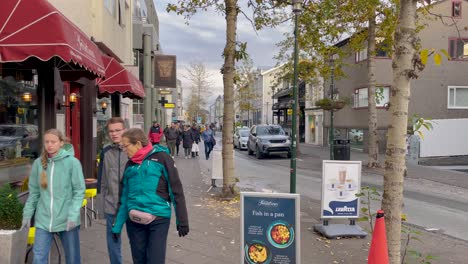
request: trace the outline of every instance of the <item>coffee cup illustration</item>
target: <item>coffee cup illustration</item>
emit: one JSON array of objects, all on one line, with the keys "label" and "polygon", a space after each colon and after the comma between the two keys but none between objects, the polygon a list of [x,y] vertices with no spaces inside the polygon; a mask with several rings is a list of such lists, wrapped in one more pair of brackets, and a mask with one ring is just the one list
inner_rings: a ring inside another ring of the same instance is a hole
[{"label": "coffee cup illustration", "polygon": [[346,181],[347,173],[346,168],[344,167],[339,167],[338,172],[338,177],[340,185],[344,185]]},{"label": "coffee cup illustration", "polygon": [[336,191],[336,195],[338,199],[343,199],[347,197],[348,196],[348,192],[345,187],[346,186],[338,186],[337,190]]},{"label": "coffee cup illustration", "polygon": [[352,179],[347,179],[345,182],[345,184],[346,190],[351,191],[352,191],[356,189],[356,185]]},{"label": "coffee cup illustration", "polygon": [[337,187],[337,183],[336,179],[330,179],[327,185],[327,189],[331,191],[335,191]]}]

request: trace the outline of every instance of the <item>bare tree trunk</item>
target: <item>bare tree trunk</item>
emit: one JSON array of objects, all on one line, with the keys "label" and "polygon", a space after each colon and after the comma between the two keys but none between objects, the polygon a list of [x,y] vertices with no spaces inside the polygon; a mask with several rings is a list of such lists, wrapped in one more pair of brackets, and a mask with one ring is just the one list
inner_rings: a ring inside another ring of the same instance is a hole
[{"label": "bare tree trunk", "polygon": [[[368,126],[369,131],[368,150],[368,162],[367,166],[370,168],[376,167],[380,164],[378,159],[379,151],[378,145],[377,124],[376,94],[375,64],[376,39],[375,34],[376,28],[375,15],[369,19],[368,36],[367,64],[368,72],[368,109],[369,113]],[[376,12],[370,11],[374,13]]]},{"label": "bare tree trunk", "polygon": [[413,76],[414,72],[412,65],[412,61],[418,42],[416,34],[416,6],[417,0],[402,0],[400,3],[400,12],[398,16],[398,23],[395,35],[394,52],[392,60],[393,70],[393,80],[392,95],[390,99],[391,123],[389,127],[386,155],[384,182],[384,190],[382,202],[382,207],[385,213],[388,246],[390,263],[395,264],[400,264],[401,254],[401,218],[404,182],[404,172],[406,168],[405,157],[406,148],[405,141],[407,132],[408,112],[408,107],[410,95],[410,81]]},{"label": "bare tree trunk", "polygon": [[224,55],[223,75],[224,93],[224,100],[223,137],[222,143],[223,145],[222,155],[223,161],[223,195],[228,197],[236,195],[235,185],[234,170],[233,141],[232,134],[233,130],[234,112],[234,87],[235,65],[236,32],[237,22],[237,16],[238,12],[237,7],[237,0],[225,0],[226,23],[226,44],[223,55]]}]

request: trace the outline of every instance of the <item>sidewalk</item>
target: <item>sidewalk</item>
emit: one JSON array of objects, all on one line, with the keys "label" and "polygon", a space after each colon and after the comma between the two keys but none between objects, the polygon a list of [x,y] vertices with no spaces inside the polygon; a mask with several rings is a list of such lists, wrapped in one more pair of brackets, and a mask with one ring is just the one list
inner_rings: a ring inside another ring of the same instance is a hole
[{"label": "sidewalk", "polygon": [[[241,263],[239,242],[240,236],[240,206],[238,201],[222,201],[216,198],[221,188],[215,188],[207,194],[211,181],[212,158],[204,160],[203,144],[200,144],[200,156],[194,159],[185,160],[179,156],[175,159],[184,187],[189,214],[190,232],[186,237],[178,238],[173,217],[168,237],[167,264],[196,264]],[[364,239],[349,239],[327,240],[312,231],[312,226],[320,222],[320,201],[301,196],[301,255],[302,263],[366,263],[370,239],[370,235]],[[411,248],[424,254],[429,254],[437,256],[437,260],[430,263],[466,263],[465,255],[468,250],[468,243],[424,231],[419,237],[424,243],[413,241],[409,244]],[[109,263],[107,255],[105,236],[105,226],[103,220],[95,220],[92,226],[81,230],[81,243],[82,263]],[[123,251],[124,263],[132,263],[128,240],[123,233]],[[325,154],[327,150],[315,152],[313,146],[305,156],[317,156],[314,160]],[[221,139],[217,140],[221,145]],[[306,152],[306,147],[302,148]]]},{"label": "sidewalk", "polygon": [[[436,167],[417,165],[407,163],[407,177],[415,179],[423,179],[445,184],[464,188],[468,190],[468,174],[452,170],[441,169],[441,167]],[[301,159],[307,159],[307,163],[321,169],[322,160],[327,160],[330,156],[329,148],[308,144],[301,143],[299,147],[303,157],[298,157]],[[367,163],[368,155],[369,154],[351,149],[350,160],[359,160],[363,161],[363,165]],[[368,169],[365,165],[362,168],[364,172],[373,174],[384,175],[384,169],[382,168]],[[385,154],[379,154],[379,160],[383,166],[384,165],[385,159]]]}]

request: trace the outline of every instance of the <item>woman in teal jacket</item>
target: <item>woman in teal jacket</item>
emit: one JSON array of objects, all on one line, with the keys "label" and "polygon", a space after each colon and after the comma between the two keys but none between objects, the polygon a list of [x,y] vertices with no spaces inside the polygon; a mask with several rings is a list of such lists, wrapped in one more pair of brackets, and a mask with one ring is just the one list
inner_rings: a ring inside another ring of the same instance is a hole
[{"label": "woman in teal jacket", "polygon": [[45,132],[43,143],[44,148],[40,157],[34,161],[29,179],[29,196],[23,211],[23,224],[22,228],[29,228],[32,216],[35,215],[34,222],[36,229],[33,249],[34,257],[34,263],[48,263],[48,257],[52,240],[54,233],[58,233],[64,248],[67,264],[77,264],[81,263],[80,252],[79,233],[80,217],[80,209],[84,198],[85,186],[82,168],[79,160],[74,157],[73,145],[65,144],[63,135],[58,129],[51,129]]},{"label": "woman in teal jacket", "polygon": [[142,129],[133,128],[126,131],[122,136],[121,146],[130,159],[126,167],[123,178],[123,185],[118,212],[112,230],[116,239],[120,236],[122,228],[125,222],[130,242],[133,260],[134,264],[165,264],[166,244],[171,215],[171,203],[174,207],[177,227],[180,236],[188,235],[189,229],[187,211],[182,185],[173,160],[170,156],[168,149],[159,145],[152,146]]}]

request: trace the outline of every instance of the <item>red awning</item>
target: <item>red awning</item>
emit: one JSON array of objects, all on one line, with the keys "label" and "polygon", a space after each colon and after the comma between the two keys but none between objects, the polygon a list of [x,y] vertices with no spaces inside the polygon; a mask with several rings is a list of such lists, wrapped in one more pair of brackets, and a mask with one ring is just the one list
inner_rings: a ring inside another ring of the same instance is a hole
[{"label": "red awning", "polygon": [[99,87],[99,94],[104,95],[115,93],[121,93],[124,97],[137,98],[143,98],[145,95],[145,91],[143,86],[141,82],[131,73],[127,70],[119,63],[113,58],[108,56],[103,55],[102,59],[105,65],[105,74],[106,78],[104,80],[100,79],[97,80],[97,84]]},{"label": "red awning", "polygon": [[55,8],[46,0],[1,0],[0,17],[0,63],[11,62],[21,62],[31,57],[35,57],[43,61],[47,61],[56,56],[60,58],[65,62],[72,62],[82,67],[100,77],[104,76],[105,70],[100,51],[96,45],[90,40],[88,36],[84,33]]}]

